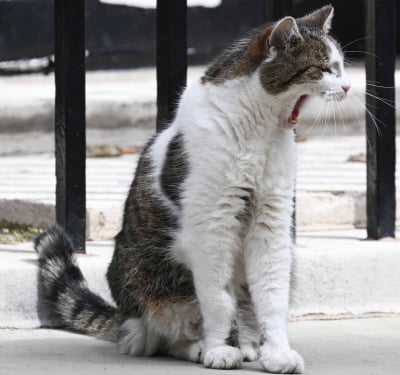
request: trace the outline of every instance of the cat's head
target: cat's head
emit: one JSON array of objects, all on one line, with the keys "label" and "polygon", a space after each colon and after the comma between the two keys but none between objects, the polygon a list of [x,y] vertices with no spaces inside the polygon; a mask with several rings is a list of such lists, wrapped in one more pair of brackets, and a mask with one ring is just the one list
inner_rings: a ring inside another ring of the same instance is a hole
[{"label": "cat's head", "polygon": [[343,54],[339,45],[329,34],[334,8],[328,5],[308,15],[298,19],[286,17],[264,30],[258,37],[252,47],[254,54],[263,53],[265,57],[259,66],[258,72],[262,86],[270,94],[287,98],[290,106],[284,114],[289,126],[294,126],[297,122],[297,118],[304,103],[309,96],[318,96],[325,100],[343,100],[350,88],[350,81],[344,70]]}]

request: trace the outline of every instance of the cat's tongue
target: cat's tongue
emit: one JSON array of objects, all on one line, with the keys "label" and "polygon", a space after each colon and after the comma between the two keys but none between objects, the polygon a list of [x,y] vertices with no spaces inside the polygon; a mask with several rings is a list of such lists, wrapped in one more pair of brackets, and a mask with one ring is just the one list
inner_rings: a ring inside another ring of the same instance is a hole
[{"label": "cat's tongue", "polygon": [[288,119],[288,124],[292,127],[293,127],[297,124],[297,120],[300,113],[300,110],[305,100],[307,99],[308,95],[302,95],[297,101],[293,109],[289,118]]}]

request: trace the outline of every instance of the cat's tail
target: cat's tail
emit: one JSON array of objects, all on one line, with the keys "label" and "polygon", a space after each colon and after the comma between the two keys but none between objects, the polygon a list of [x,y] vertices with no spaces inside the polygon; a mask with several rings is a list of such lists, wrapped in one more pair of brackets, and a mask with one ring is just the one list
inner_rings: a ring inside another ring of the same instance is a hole
[{"label": "cat's tail", "polygon": [[63,325],[70,329],[106,340],[115,342],[118,340],[119,330],[123,320],[121,313],[113,306],[89,290],[75,257],[71,241],[61,227],[55,225],[37,237],[35,241],[35,249],[39,255],[39,284],[41,295],[53,316]]}]

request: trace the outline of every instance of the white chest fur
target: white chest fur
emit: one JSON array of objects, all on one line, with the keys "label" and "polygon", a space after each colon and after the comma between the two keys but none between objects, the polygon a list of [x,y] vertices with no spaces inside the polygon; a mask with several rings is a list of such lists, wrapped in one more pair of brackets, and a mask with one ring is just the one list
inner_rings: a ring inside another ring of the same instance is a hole
[{"label": "white chest fur", "polygon": [[293,131],[278,124],[276,101],[264,91],[259,83],[256,75],[250,79],[236,79],[218,87],[196,84],[189,88],[183,97],[177,117],[173,125],[177,132],[183,132],[189,157],[192,172],[187,184],[201,184],[200,180],[209,185],[213,180],[213,188],[219,191],[231,186],[247,188],[259,194],[291,194],[296,170],[296,157]]}]

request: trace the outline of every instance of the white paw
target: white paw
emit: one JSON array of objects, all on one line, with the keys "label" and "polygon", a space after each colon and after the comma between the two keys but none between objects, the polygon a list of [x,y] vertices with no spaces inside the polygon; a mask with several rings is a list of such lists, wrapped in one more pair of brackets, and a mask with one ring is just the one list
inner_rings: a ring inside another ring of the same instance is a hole
[{"label": "white paw", "polygon": [[240,347],[240,350],[242,354],[243,360],[244,361],[251,362],[257,360],[259,357],[259,351],[249,344],[247,345],[243,345],[243,343]]},{"label": "white paw", "polygon": [[217,369],[232,369],[241,367],[242,360],[242,356],[241,351],[237,348],[229,346],[220,346],[209,350],[205,354],[204,359],[204,363],[205,367]]},{"label": "white paw", "polygon": [[268,372],[274,373],[289,374],[298,374],[303,373],[305,368],[303,358],[295,351],[290,349],[278,350],[280,349],[269,348],[264,346],[261,350],[261,356],[260,361],[263,368]]},{"label": "white paw", "polygon": [[188,345],[187,354],[187,360],[194,362],[198,362],[197,363],[201,361],[201,359],[203,348],[203,342],[202,340],[198,340],[198,341],[192,343]]},{"label": "white paw", "polygon": [[201,340],[191,342],[185,341],[176,343],[168,350],[168,354],[176,358],[182,359],[193,362],[201,362],[201,358],[203,349],[203,341]]}]

